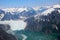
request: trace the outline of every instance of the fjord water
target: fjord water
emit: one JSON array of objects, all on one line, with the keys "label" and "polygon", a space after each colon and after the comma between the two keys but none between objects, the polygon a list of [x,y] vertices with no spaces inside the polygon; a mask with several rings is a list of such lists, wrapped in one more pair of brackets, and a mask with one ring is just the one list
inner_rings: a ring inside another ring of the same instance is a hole
[{"label": "fjord water", "polygon": [[36,32],[32,32],[23,30],[18,30],[20,31],[15,30],[17,31],[14,31],[15,35],[17,36],[18,40],[58,40],[58,38],[60,35],[59,33],[46,34],[41,32],[40,33]]}]

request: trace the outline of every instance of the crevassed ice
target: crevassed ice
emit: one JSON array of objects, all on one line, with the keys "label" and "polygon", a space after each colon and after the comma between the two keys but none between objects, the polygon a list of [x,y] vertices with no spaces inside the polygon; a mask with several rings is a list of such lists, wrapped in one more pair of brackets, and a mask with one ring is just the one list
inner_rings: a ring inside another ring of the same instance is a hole
[{"label": "crevassed ice", "polygon": [[26,23],[22,20],[18,20],[20,21],[0,21],[0,24],[9,24],[11,26],[11,30],[14,30],[12,31],[17,30],[24,30],[25,26],[26,28]]}]

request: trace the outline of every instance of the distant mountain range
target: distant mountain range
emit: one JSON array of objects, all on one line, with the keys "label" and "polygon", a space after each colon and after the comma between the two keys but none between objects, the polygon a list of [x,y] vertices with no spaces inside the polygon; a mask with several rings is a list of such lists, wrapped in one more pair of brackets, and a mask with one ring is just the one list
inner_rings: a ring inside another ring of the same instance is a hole
[{"label": "distant mountain range", "polygon": [[[60,8],[60,5],[55,5],[51,7],[50,6],[44,7],[33,8],[27,7],[29,8],[12,8],[0,9],[0,15],[3,14],[5,14],[1,16],[0,19],[1,20],[24,20],[31,17],[41,15],[41,14],[44,15],[42,14],[46,15],[50,12],[54,10],[56,8]],[[59,11],[60,13],[60,10],[58,10]]]}]

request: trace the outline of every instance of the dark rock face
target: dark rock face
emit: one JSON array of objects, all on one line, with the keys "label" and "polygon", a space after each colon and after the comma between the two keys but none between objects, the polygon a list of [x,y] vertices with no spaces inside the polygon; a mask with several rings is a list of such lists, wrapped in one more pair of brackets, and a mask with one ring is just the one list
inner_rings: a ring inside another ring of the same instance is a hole
[{"label": "dark rock face", "polygon": [[35,31],[39,30],[37,28],[37,21],[34,21],[34,17],[30,17],[32,18],[27,18],[29,19],[25,20],[27,22],[27,26],[26,26],[25,30]]},{"label": "dark rock face", "polygon": [[58,35],[57,40],[60,40],[60,36],[59,37]]},{"label": "dark rock face", "polygon": [[0,14],[5,14],[5,12],[4,11],[0,9]]},{"label": "dark rock face", "polygon": [[10,30],[10,25],[6,24],[0,24],[0,29],[7,31]]},{"label": "dark rock face", "polygon": [[[6,31],[10,29],[10,26],[8,25],[0,24],[0,40],[17,40],[17,39],[14,35],[10,34],[9,35]],[[6,28],[6,26],[7,26],[7,27]]]},{"label": "dark rock face", "polygon": [[10,12],[6,12],[6,13],[2,19],[3,21],[6,20],[11,20],[12,18],[12,14]]},{"label": "dark rock face", "polygon": [[3,16],[4,18],[5,12],[4,11],[0,9],[0,20],[2,20]]},{"label": "dark rock face", "polygon": [[12,16],[12,20],[16,20],[20,19],[20,15],[16,12],[12,12],[14,13]]},{"label": "dark rock face", "polygon": [[17,40],[15,36],[12,35],[5,32],[4,30],[0,29],[0,40]]},{"label": "dark rock face", "polygon": [[39,18],[35,19],[35,17],[32,17],[25,20],[27,23],[27,25],[25,29],[26,30],[34,31],[39,32],[43,32],[48,33],[57,32],[55,33],[59,32],[60,34],[60,24],[59,26],[60,22],[60,12],[59,14],[58,10],[55,10],[50,13],[47,14],[49,15],[40,15]]},{"label": "dark rock face", "polygon": [[28,11],[25,10],[18,14],[21,16],[26,17],[30,17],[36,15],[36,11],[32,8],[28,8],[27,7]]}]

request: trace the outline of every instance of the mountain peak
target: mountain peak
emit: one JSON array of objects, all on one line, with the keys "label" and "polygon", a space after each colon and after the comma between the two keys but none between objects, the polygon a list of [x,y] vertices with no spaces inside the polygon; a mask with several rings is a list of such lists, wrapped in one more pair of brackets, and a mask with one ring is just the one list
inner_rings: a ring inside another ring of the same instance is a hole
[{"label": "mountain peak", "polygon": [[4,10],[6,12],[21,12],[25,10],[27,10],[27,8],[8,8],[4,9],[1,10]]},{"label": "mountain peak", "polygon": [[57,4],[52,7],[54,8],[60,8],[60,5],[58,4]]}]

